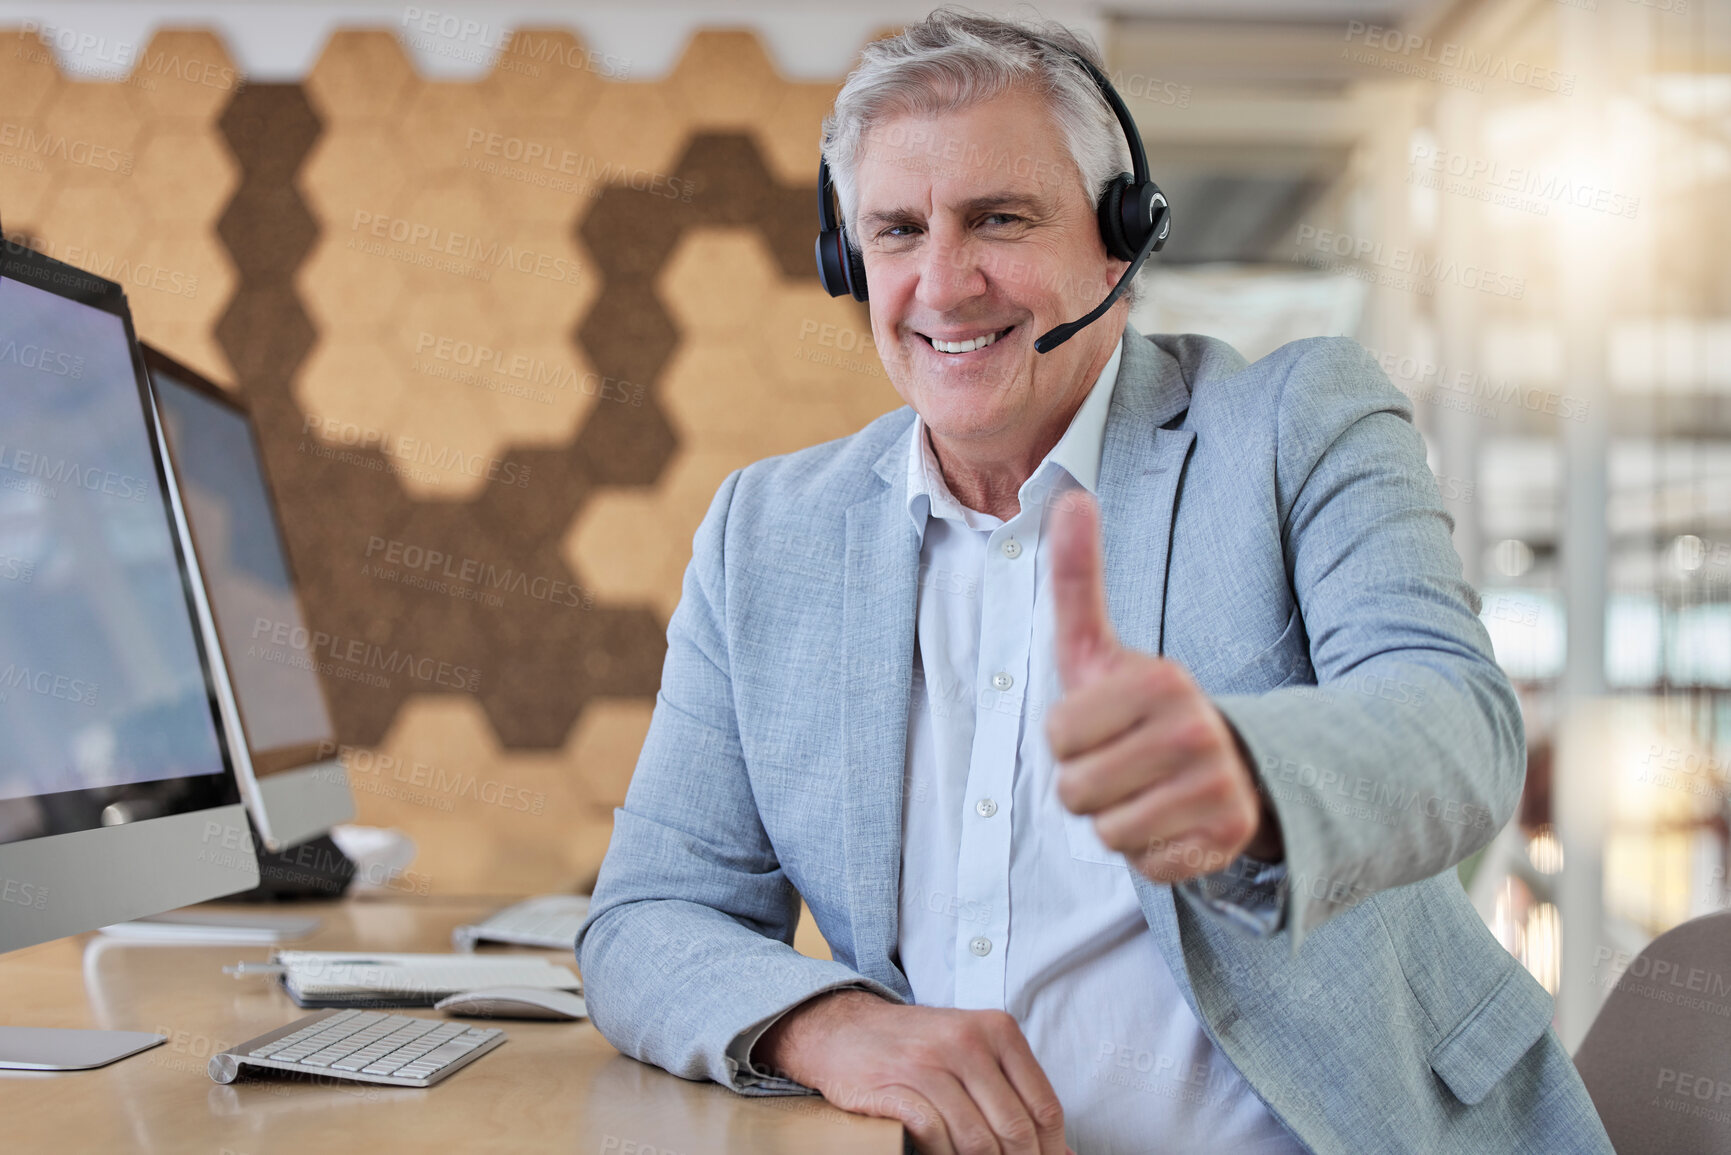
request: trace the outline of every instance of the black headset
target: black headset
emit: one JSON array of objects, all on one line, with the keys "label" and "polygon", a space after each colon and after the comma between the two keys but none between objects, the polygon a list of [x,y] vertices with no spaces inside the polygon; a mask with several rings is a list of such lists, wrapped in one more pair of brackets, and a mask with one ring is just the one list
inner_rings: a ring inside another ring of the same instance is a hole
[{"label": "black headset", "polygon": [[[1047,353],[1099,318],[1119,299],[1150,253],[1163,247],[1170,235],[1170,212],[1166,197],[1150,178],[1144,147],[1130,112],[1106,76],[1087,58],[1061,45],[1030,35],[1032,39],[1056,49],[1075,61],[1088,73],[1120,123],[1130,150],[1134,172],[1115,175],[1098,201],[1097,216],[1105,248],[1112,256],[1131,263],[1105,301],[1082,318],[1059,326],[1038,337],[1034,345],[1036,352]],[[820,155],[818,182],[820,232],[815,246],[820,284],[834,298],[848,293],[861,302],[869,300],[863,256],[849,244],[826,159]]]}]

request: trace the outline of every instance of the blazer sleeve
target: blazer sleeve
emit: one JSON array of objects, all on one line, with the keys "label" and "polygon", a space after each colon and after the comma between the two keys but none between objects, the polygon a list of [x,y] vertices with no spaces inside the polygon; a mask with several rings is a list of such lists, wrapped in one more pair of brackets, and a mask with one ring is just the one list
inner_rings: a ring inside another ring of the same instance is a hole
[{"label": "blazer sleeve", "polygon": [[[1465,581],[1446,512],[1407,398],[1392,387],[1365,349],[1347,339],[1326,339],[1295,345],[1278,396],[1275,481],[1285,562],[1309,646],[1317,684],[1214,699],[1251,754],[1251,765],[1282,826],[1287,870],[1279,888],[1279,922],[1291,931],[1294,951],[1306,932],[1380,891],[1439,875],[1488,843],[1515,811],[1525,776],[1525,738],[1518,698],[1494,659],[1476,591]],[[1243,893],[1249,872],[1236,863],[1218,876],[1181,887],[1190,900],[1217,910],[1219,894]]]},{"label": "blazer sleeve", "polygon": [[622,1052],[689,1079],[708,1078],[746,1094],[803,1093],[810,1088],[740,1062],[765,1024],[818,993],[845,987],[863,988],[899,1003],[895,993],[839,963],[804,957],[791,947],[800,899],[781,867],[757,812],[739,739],[729,673],[724,573],[727,518],[740,475],[736,472],[723,483],[696,535],[679,603],[671,619],[662,679],[648,733],[597,880],[589,916],[576,937],[576,950],[589,1016],[604,1036]]}]

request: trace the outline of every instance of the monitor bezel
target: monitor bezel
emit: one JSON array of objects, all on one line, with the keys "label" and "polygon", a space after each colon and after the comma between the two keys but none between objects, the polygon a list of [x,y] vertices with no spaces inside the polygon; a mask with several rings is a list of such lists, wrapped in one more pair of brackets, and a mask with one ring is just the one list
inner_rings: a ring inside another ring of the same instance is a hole
[{"label": "monitor bezel", "polygon": [[[258,885],[257,860],[216,695],[213,661],[199,629],[196,601],[174,517],[146,368],[123,286],[76,268],[0,236],[0,276],[114,315],[122,322],[166,529],[173,548],[221,766],[218,773],[164,782],[194,781],[210,791],[189,808],[129,822],[47,834],[0,843],[0,876],[34,883],[47,900],[41,906],[13,904],[0,919],[0,953],[168,909],[248,890]],[[64,896],[62,879],[78,876],[70,902]]]},{"label": "monitor bezel", "polygon": [[[273,518],[273,529],[286,573],[304,619],[304,608],[300,596],[300,584],[281,524],[280,508],[265,462],[263,447],[248,403],[236,393],[221,386],[150,343],[139,342],[148,373],[162,372],[240,417],[245,425]],[[261,751],[252,746],[245,705],[236,693],[235,702],[252,774],[261,781],[291,770],[330,761],[335,749],[334,732],[330,742],[308,742]],[[314,672],[314,681],[328,717],[334,717],[323,680]],[[196,555],[202,560],[197,529],[187,517],[187,529]],[[218,632],[215,640],[226,664],[229,656]],[[171,452],[164,443],[163,452]]]}]

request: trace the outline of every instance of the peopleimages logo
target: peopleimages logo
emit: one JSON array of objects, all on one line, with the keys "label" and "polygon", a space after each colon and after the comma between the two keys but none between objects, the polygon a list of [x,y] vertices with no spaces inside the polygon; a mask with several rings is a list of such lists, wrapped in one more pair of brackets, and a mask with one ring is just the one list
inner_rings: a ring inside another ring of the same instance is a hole
[{"label": "peopleimages logo", "polygon": [[[1521,385],[1506,378],[1493,378],[1482,373],[1403,354],[1366,347],[1383,371],[1396,381],[1412,383],[1415,400],[1434,400],[1441,396],[1456,395],[1554,416],[1561,420],[1585,421],[1590,408],[1589,401],[1575,396]],[[1481,416],[1495,416],[1494,411],[1485,410]]]},{"label": "peopleimages logo", "polygon": [[576,261],[564,256],[536,251],[453,231],[430,224],[357,209],[351,223],[351,231],[400,244],[438,256],[448,256],[492,268],[506,267],[521,273],[559,282],[581,283],[582,268]]},{"label": "peopleimages logo", "polygon": [[[1576,85],[1576,75],[1528,62],[1492,49],[1481,49],[1453,41],[1439,42],[1430,37],[1351,19],[1347,26],[1342,56],[1402,73],[1480,91],[1487,80],[1500,81],[1563,95],[1572,95]],[[1354,51],[1351,45],[1361,42],[1369,51]]]},{"label": "peopleimages logo", "polygon": [[[1547,215],[1550,204],[1562,204],[1615,217],[1635,219],[1641,199],[1588,181],[1579,180],[1559,171],[1533,166],[1509,166],[1501,161],[1423,145],[1414,146],[1409,162],[1414,170],[1407,182],[1440,189]],[[1428,176],[1455,178],[1451,181],[1422,179]]]},{"label": "peopleimages logo", "polygon": [[8,121],[0,123],[0,146],[45,160],[55,160],[79,166],[126,175],[132,173],[134,154],[105,144],[48,132],[40,132],[26,124]]},{"label": "peopleimages logo", "polygon": [[55,458],[0,442],[0,470],[20,474],[44,483],[44,496],[56,496],[60,485],[67,484],[127,500],[142,501],[151,486],[143,479],[94,466],[87,467],[63,458]]},{"label": "peopleimages logo", "polygon": [[[476,692],[479,688],[480,670],[397,649],[389,649],[360,639],[311,630],[297,624],[260,617],[255,619],[251,636],[253,643],[246,656],[270,661],[269,651],[260,648],[268,645],[304,655],[319,655],[358,669],[393,674],[404,674],[421,681],[446,688]],[[321,662],[318,670],[326,672]]]},{"label": "peopleimages logo", "polygon": [[10,691],[17,689],[87,707],[95,707],[99,687],[96,683],[43,670],[33,670],[28,666],[11,663],[0,670],[0,702],[6,701]]},{"label": "peopleimages logo", "polygon": [[509,486],[527,487],[531,466],[403,435],[388,435],[382,431],[350,422],[309,415],[303,419],[302,438],[315,433],[332,445],[327,446],[333,453],[341,446],[373,451],[408,466],[423,465],[445,472],[456,472]]},{"label": "peopleimages logo", "polygon": [[593,607],[593,593],[570,581],[531,574],[511,566],[500,567],[488,561],[379,536],[370,536],[364,555],[369,562],[361,568],[363,575],[385,577],[392,580],[404,580],[405,571],[420,577],[439,578],[484,591],[503,591],[558,605],[587,609]]},{"label": "peopleimages logo", "polygon": [[21,344],[15,340],[0,341],[0,365],[11,364],[55,375],[77,379],[83,377],[84,359],[80,355],[52,350],[44,346],[27,343]]},{"label": "peopleimages logo", "polygon": [[[1382,271],[1403,277],[1408,283],[1390,287],[1417,287],[1426,292],[1434,291],[1434,284],[1445,283],[1516,300],[1524,298],[1525,280],[1470,262],[1461,262],[1451,257],[1431,257],[1413,248],[1387,246],[1379,240],[1301,223],[1296,232],[1297,259],[1313,268],[1350,274],[1361,268]],[[1314,253],[1303,252],[1307,243]]]}]

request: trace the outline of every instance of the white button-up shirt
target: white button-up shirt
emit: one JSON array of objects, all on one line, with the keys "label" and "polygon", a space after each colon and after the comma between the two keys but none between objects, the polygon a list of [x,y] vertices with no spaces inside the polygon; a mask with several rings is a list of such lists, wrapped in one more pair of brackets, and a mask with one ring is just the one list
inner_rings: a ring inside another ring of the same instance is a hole
[{"label": "white button-up shirt", "polygon": [[1044,513],[1055,496],[1077,485],[1096,493],[1106,421],[1123,351],[1122,340],[1060,441],[1019,490],[1020,511],[1008,521],[963,507],[950,493],[929,443],[925,423],[916,417],[909,446],[908,509],[921,538],[913,697],[908,730],[899,914],[899,960],[919,1005],[1002,1009],[1015,1016],[1065,1108],[1067,1140],[1082,1155],[1143,1155],[1149,1151],[1272,1153],[1304,1152],[1208,1038],[1179,992],[1144,920],[1126,860],[1099,841],[1089,817],[1070,814],[1059,801],[1043,721],[1062,691],[1057,671]]}]

